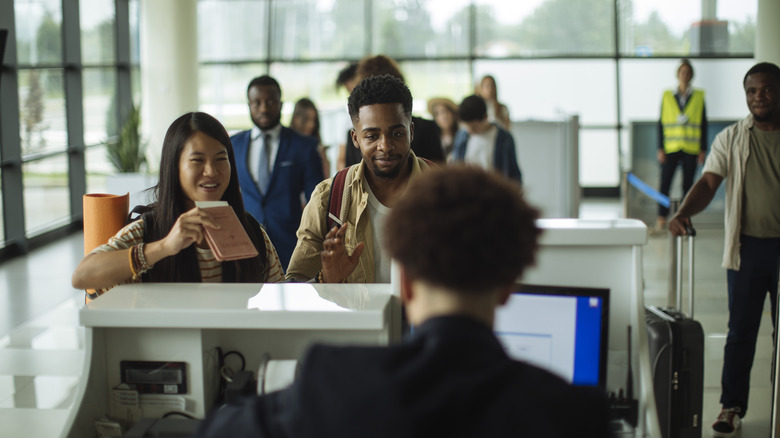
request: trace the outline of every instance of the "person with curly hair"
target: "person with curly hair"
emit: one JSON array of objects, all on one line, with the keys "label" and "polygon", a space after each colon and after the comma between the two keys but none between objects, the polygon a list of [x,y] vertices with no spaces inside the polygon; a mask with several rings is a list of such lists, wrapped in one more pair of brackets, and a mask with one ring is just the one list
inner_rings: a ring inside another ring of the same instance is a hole
[{"label": "person with curly hair", "polygon": [[[445,156],[442,148],[439,129],[434,121],[412,115],[412,122],[415,127],[416,134],[411,143],[411,148],[415,155],[441,164],[445,163]],[[406,83],[405,79],[396,60],[384,55],[364,57],[357,65],[355,75],[360,80],[373,76],[390,75]],[[345,166],[355,165],[361,161],[361,151],[351,140],[351,134],[348,132],[345,150]]]},{"label": "person with curly hair", "polygon": [[494,310],[508,300],[517,279],[535,262],[540,230],[535,223],[539,211],[528,205],[515,185],[496,174],[475,167],[455,166],[433,170],[410,182],[407,194],[399,200],[386,220],[384,236],[387,250],[400,267],[400,291],[415,332],[400,344],[388,347],[333,346],[315,345],[306,354],[295,382],[286,389],[259,397],[254,396],[212,411],[194,436],[202,438],[227,436],[310,437],[326,436],[417,437],[610,437],[606,396],[596,387],[575,387],[547,371],[509,357],[493,332]]},{"label": "person with curly hair", "polygon": [[348,168],[344,185],[339,226],[328,227],[328,218],[333,178],[320,183],[315,189],[305,209],[297,234],[298,240],[287,270],[287,280],[303,281],[366,283],[390,283],[390,261],[382,245],[383,225],[390,211],[406,192],[409,181],[429,169],[429,163],[416,156],[409,146],[415,134],[415,126],[412,122],[412,96],[407,86],[399,79],[389,75],[364,78],[353,90],[348,99],[348,109],[353,125],[351,135],[353,144],[360,148],[362,159],[359,164]]}]

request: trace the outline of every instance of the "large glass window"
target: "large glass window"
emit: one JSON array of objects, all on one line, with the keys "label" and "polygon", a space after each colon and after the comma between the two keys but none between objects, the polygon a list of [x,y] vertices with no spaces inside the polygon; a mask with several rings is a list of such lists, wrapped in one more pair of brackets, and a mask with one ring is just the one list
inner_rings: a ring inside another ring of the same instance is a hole
[{"label": "large glass window", "polygon": [[268,53],[268,0],[200,0],[198,4],[198,42],[199,60],[204,61],[256,60],[266,58]]},{"label": "large glass window", "polygon": [[620,42],[621,52],[627,55],[644,56],[675,55],[719,55],[734,54],[749,55],[754,51],[757,5],[757,1],[731,0],[705,1],[698,2],[643,0],[634,0],[630,2],[620,2],[621,29]]},{"label": "large glass window", "polygon": [[470,19],[470,0],[423,0],[419,1],[397,0],[372,1],[372,53],[380,53],[395,57],[440,57],[469,55]]},{"label": "large glass window", "polygon": [[476,8],[476,46],[474,50],[476,55],[490,57],[572,55],[608,55],[614,53],[614,0],[529,0],[517,1],[495,0],[475,0]]},{"label": "large glass window", "polygon": [[367,3],[363,0],[287,0],[272,2],[273,7],[271,24],[272,36],[272,47],[271,58],[276,59],[290,60],[303,59],[341,59],[358,58],[364,53],[367,43],[364,8]]},{"label": "large glass window", "polygon": [[[71,206],[78,203],[86,179],[95,181],[90,175],[105,175],[107,163],[104,148],[98,145],[119,132],[116,96],[129,96],[130,86],[126,73],[128,65],[116,63],[120,53],[122,60],[139,61],[128,50],[125,38],[117,39],[117,29],[130,24],[130,46],[137,49],[139,0],[120,2],[101,0],[78,0],[74,2],[58,0],[14,0],[0,3],[0,20],[14,19],[8,39],[15,44],[15,57],[6,52],[2,74],[12,76],[18,84],[17,94],[2,103],[10,116],[0,120],[3,132],[18,132],[18,136],[6,136],[1,148],[6,155],[21,156],[21,169],[14,162],[3,168],[6,181],[2,188],[2,199],[23,199],[23,205],[5,206],[0,212],[0,250],[5,250],[4,241],[22,242],[28,238],[53,236],[49,232],[68,225],[79,216],[80,211],[71,211]],[[65,53],[70,42],[80,48],[80,58],[73,58],[73,53]],[[87,155],[86,175],[68,167],[83,168],[78,160]],[[117,23],[118,10],[124,19],[129,6],[130,23]],[[67,127],[83,125],[83,138],[81,129],[69,132]],[[69,98],[81,99],[80,105],[67,102]],[[92,188],[103,183],[88,182],[87,186]],[[17,247],[24,252],[28,241]]]}]

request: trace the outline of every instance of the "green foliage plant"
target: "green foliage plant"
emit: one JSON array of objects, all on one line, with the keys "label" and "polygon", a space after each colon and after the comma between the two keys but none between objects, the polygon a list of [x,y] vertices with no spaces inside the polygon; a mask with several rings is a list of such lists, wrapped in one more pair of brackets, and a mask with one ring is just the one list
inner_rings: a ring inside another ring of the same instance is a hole
[{"label": "green foliage plant", "polygon": [[140,112],[138,108],[132,106],[124,122],[119,136],[117,140],[106,142],[107,155],[109,159],[119,173],[138,173],[146,162],[146,144],[141,140],[140,127]]}]

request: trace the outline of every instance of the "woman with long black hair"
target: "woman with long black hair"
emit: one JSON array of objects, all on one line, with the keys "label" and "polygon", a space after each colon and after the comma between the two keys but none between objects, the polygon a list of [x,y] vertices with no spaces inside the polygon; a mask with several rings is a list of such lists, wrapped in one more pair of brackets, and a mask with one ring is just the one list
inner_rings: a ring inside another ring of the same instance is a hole
[{"label": "woman with long black hair", "polygon": [[[119,283],[147,282],[277,282],[285,276],[275,249],[262,227],[252,216],[245,212],[235,169],[235,158],[229,136],[220,122],[206,113],[194,112],[185,114],[174,121],[168,129],[163,143],[158,184],[154,187],[155,201],[140,218],[124,227],[106,244],[95,249],[80,262],[72,276],[73,287],[79,289],[96,289],[98,296]],[[206,211],[195,206],[195,201],[220,201],[228,201],[258,251],[258,256],[241,260],[221,262],[216,259],[205,240],[204,227],[220,227]]]}]

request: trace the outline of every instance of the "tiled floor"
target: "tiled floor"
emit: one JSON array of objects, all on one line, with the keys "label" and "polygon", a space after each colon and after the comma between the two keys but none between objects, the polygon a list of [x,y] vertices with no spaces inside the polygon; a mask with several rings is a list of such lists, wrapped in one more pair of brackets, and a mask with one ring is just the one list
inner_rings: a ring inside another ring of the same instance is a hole
[{"label": "tiled floor", "polygon": [[[70,274],[83,253],[82,235],[76,234],[24,257],[0,264],[0,284],[6,285],[0,295],[4,317],[0,324],[0,435],[4,437],[50,438],[58,436],[66,420],[80,377],[83,360],[84,332],[78,325],[77,311],[83,304],[83,294],[70,288]],[[695,316],[703,325],[705,332],[705,350],[704,437],[709,436],[709,427],[718,411],[719,382],[726,328],[726,302],[725,271],[719,267],[722,250],[722,229],[700,229],[696,244],[695,282],[696,286]],[[753,369],[750,412],[738,437],[769,437],[771,329],[768,303],[761,325],[758,351]],[[650,237],[644,251],[645,298],[647,304],[665,305],[666,301],[669,241],[667,237]],[[581,217],[595,219],[620,217],[620,204],[612,201],[589,200],[583,204]]]}]

